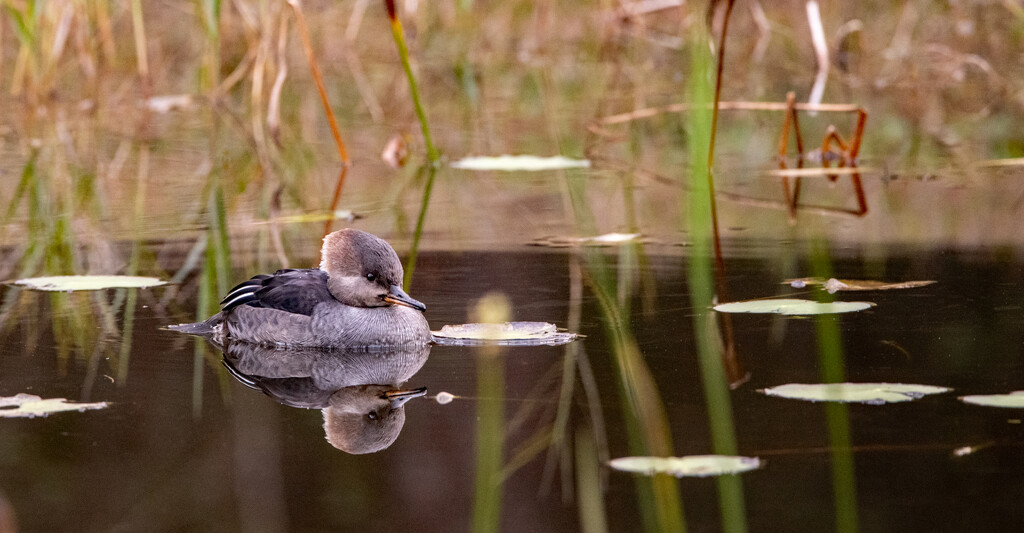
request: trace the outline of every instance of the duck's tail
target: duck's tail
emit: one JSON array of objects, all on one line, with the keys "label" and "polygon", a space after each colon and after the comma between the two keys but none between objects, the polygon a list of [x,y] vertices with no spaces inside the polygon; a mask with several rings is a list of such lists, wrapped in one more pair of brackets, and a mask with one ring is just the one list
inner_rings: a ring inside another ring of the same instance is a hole
[{"label": "duck's tail", "polygon": [[219,332],[222,319],[221,313],[217,313],[204,321],[192,323],[187,323],[172,325],[168,325],[167,329],[195,335],[208,335],[215,334]]}]

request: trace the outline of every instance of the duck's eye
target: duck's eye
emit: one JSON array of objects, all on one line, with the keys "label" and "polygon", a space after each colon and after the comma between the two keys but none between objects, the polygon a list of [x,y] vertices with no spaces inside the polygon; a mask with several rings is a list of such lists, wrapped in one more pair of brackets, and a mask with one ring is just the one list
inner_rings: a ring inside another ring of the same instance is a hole
[{"label": "duck's eye", "polygon": [[368,419],[372,420],[376,420],[378,417],[377,413],[375,411],[371,411],[366,415]]},{"label": "duck's eye", "polygon": [[374,282],[377,278],[377,274],[372,272],[366,274],[366,279],[371,282]]}]

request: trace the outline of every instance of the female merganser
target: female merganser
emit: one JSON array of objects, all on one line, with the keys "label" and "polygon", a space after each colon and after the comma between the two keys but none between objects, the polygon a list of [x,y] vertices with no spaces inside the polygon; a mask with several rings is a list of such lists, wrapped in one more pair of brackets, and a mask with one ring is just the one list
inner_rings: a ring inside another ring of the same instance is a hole
[{"label": "female merganser", "polygon": [[350,228],[333,232],[324,238],[320,269],[282,269],[271,275],[258,275],[232,289],[222,301],[222,310],[203,322],[170,326],[174,330],[203,335],[213,335],[219,341],[241,341],[267,345],[322,347],[381,347],[401,345],[425,345],[433,339],[423,313],[425,305],[406,294],[402,288],[403,268],[396,253],[387,242],[366,232]]}]

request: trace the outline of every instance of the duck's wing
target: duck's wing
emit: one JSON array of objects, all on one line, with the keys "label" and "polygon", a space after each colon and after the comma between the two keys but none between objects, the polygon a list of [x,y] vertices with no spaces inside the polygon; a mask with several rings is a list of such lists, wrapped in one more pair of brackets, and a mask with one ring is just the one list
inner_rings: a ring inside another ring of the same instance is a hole
[{"label": "duck's wing", "polygon": [[327,273],[318,269],[282,269],[271,275],[257,275],[233,288],[221,302],[223,313],[242,305],[276,309],[292,313],[311,316],[316,305],[321,302],[333,299],[327,287]]}]

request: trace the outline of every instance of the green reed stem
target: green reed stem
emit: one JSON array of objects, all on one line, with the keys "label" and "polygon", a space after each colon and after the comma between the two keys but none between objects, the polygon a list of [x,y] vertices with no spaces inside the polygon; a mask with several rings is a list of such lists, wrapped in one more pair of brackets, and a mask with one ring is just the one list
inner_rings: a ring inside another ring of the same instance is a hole
[{"label": "green reed stem", "polygon": [[421,128],[427,151],[428,163],[433,166],[439,161],[440,155],[433,142],[426,114],[419,95],[418,86],[412,68],[402,26],[397,14],[394,0],[385,0],[393,36],[397,46],[402,64],[409,84],[410,93]]},{"label": "green reed stem", "polygon": [[426,171],[428,173],[416,226],[410,251],[408,256],[404,274],[403,285],[406,291],[410,290],[412,280],[416,265],[419,248],[425,224],[425,218],[428,209],[437,170],[437,166],[431,165],[428,167],[421,168],[420,172]]},{"label": "green reed stem", "polygon": [[[855,468],[852,450],[852,439],[850,425],[849,406],[827,401],[824,405],[831,452],[833,491],[836,526],[835,531],[842,533],[858,531],[857,498]],[[842,340],[838,315],[816,315],[815,322],[822,379],[826,383],[837,383],[846,381]],[[833,275],[828,251],[823,243],[816,242],[812,252],[811,265],[812,275],[826,279]],[[818,300],[831,301],[832,297],[823,291],[818,291]]]},{"label": "green reed stem", "polygon": [[500,476],[504,438],[504,360],[498,353],[486,353],[477,358],[477,400],[476,451],[476,466],[475,470],[472,527],[473,533],[500,532],[501,502],[502,494]]},{"label": "green reed stem", "polygon": [[587,533],[603,533],[608,531],[602,486],[600,460],[597,446],[590,427],[584,427],[575,431],[574,443],[575,469],[578,514],[580,522],[580,531]]},{"label": "green reed stem", "polygon": [[[694,319],[694,332],[711,433],[711,448],[715,454],[736,455],[738,447],[728,385],[729,381],[723,361],[723,352],[719,344],[718,329],[711,306],[715,295],[715,278],[712,262],[720,275],[725,271],[718,235],[712,169],[717,105],[709,105],[719,97],[720,84],[712,94],[710,85],[711,57],[708,51],[706,28],[697,27],[690,42],[691,54],[689,100],[694,109],[686,116],[689,136],[690,182],[691,192],[685,207],[687,227],[691,235],[692,251],[688,263],[688,277],[691,302],[696,312]],[[747,532],[746,512],[741,479],[737,476],[723,476],[716,479],[724,532]]]}]

